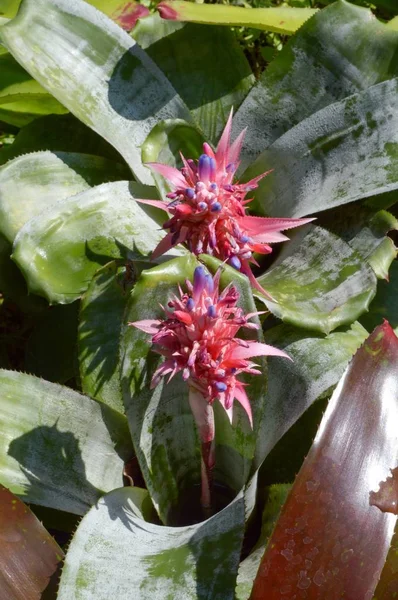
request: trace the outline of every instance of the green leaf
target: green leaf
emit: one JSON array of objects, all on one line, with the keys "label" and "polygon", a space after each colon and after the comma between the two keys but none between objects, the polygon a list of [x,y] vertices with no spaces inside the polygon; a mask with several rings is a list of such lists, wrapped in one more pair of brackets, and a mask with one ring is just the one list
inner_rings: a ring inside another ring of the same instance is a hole
[{"label": "green leaf", "polygon": [[[182,167],[182,161],[180,156],[180,152],[187,158],[198,158],[202,151],[202,147],[204,140],[203,136],[191,125],[185,121],[172,119],[162,122],[155,126],[146,139],[142,146],[142,159],[144,163],[153,162],[157,162],[180,168]],[[171,190],[166,180],[159,174],[152,172],[152,176],[161,195],[165,198],[166,194]]]},{"label": "green leaf", "polygon": [[398,16],[390,20],[386,25],[389,29],[396,31],[398,31]]},{"label": "green leaf", "polygon": [[7,52],[0,52],[0,120],[20,127],[25,125],[39,116],[50,114],[63,114],[69,111],[53,97],[19,65],[13,57]]},{"label": "green leaf", "polygon": [[[177,375],[170,386],[163,380],[154,390],[149,389],[151,378],[159,363],[159,357],[152,352],[149,336],[130,326],[123,334],[123,376],[122,387],[127,416],[139,463],[152,499],[163,521],[170,525],[183,524],[184,510],[199,510],[200,458],[199,443],[195,424],[189,405],[187,384]],[[219,487],[220,492],[235,494],[247,483],[254,453],[257,428],[262,416],[265,393],[265,377],[251,377],[247,393],[251,401],[255,431],[252,431],[246,415],[241,407],[235,403],[233,425],[231,425],[225,412],[218,403],[214,403],[216,440],[216,465],[214,469],[214,481]],[[192,279],[194,270],[198,263],[195,257],[188,255],[142,273],[131,294],[125,320],[132,322],[148,318],[159,318],[163,313],[158,304],[166,305],[171,293],[176,293],[178,284],[185,288],[185,279]],[[256,311],[248,279],[228,266],[222,275],[221,287],[232,281],[239,288],[241,305],[246,313]],[[219,266],[220,262],[202,255],[204,262],[214,270]]]},{"label": "green leaf", "polygon": [[158,7],[161,16],[168,19],[216,25],[241,26],[290,35],[295,32],[308,19],[316,13],[316,9],[283,7],[271,8],[257,8],[251,9],[229,5],[216,5],[196,4],[179,0],[163,0]]},{"label": "green leaf", "polygon": [[248,556],[240,563],[237,581],[236,594],[236,600],[249,600],[254,580],[268,540],[280,513],[282,507],[291,488],[291,484],[277,484],[269,487],[266,491],[266,496],[265,506],[262,515],[261,531],[258,540]]},{"label": "green leaf", "polygon": [[329,404],[311,449],[299,473],[269,542],[254,584],[251,600],[279,600],[282,594],[291,595],[305,589],[308,598],[370,598],[381,574],[393,534],[394,519],[374,505],[371,492],[379,487],[380,481],[385,480],[398,461],[398,440],[395,427],[390,426],[396,421],[398,413],[398,380],[396,376],[398,360],[398,339],[386,322],[376,329],[357,352],[339,384]]},{"label": "green leaf", "polygon": [[157,13],[139,21],[133,32],[133,37],[148,54],[165,74],[188,107],[207,138],[215,143],[224,126],[231,108],[237,109],[254,83],[254,76],[234,33],[228,28],[218,27],[214,28],[192,24],[184,24],[162,20]]},{"label": "green leaf", "polygon": [[273,216],[298,217],[397,189],[398,182],[398,80],[393,78],[318,111],[289,131],[263,152],[245,174],[245,180],[273,168],[272,173],[263,179],[255,193],[254,207],[256,211]]},{"label": "green leaf", "polygon": [[100,266],[115,258],[136,259],[145,259],[151,253],[163,236],[158,226],[141,206],[134,199],[135,184],[121,181],[98,186],[69,198],[49,208],[28,222],[20,231],[14,243],[13,258],[22,271],[28,283],[29,290],[45,297],[52,303],[70,303],[82,295],[87,288],[94,273]]},{"label": "green leaf", "polygon": [[131,287],[135,280],[134,263],[127,268],[114,261],[106,265],[95,274],[81,303],[79,326],[79,359],[82,388],[85,393],[107,404],[119,412],[124,413],[124,408],[120,384],[121,370],[119,351],[119,345],[123,318]]},{"label": "green leaf", "polygon": [[386,318],[398,336],[398,315],[397,308],[398,286],[398,263],[395,259],[391,266],[388,281],[379,282],[376,295],[369,307],[369,312],[363,315],[360,320],[363,326],[370,332],[377,326],[381,324]]},{"label": "green leaf", "polygon": [[285,245],[273,268],[257,279],[261,286],[271,294],[275,301],[269,301],[260,293],[255,290],[255,296],[262,300],[275,316],[296,326],[328,333],[339,326],[351,323],[361,314],[368,309],[370,302],[376,291],[376,278],[370,267],[363,260],[350,246],[333,234],[317,226],[301,227],[289,244]]},{"label": "green leaf", "polygon": [[25,348],[25,363],[24,368],[30,373],[46,380],[63,384],[74,378],[78,373],[76,357],[77,335],[78,303],[76,302],[70,305],[49,307],[42,317],[38,319],[30,335]]},{"label": "green leaf", "polygon": [[70,545],[61,579],[58,600],[67,600],[71,598],[105,600],[114,597],[121,599],[133,596],[142,600],[196,600],[200,599],[233,600],[244,526],[244,505],[242,495],[238,496],[228,507],[207,521],[186,527],[172,528],[164,527],[143,521],[140,507],[136,501],[134,488],[126,488],[108,493],[82,520]]},{"label": "green leaf", "polygon": [[319,223],[348,243],[353,248],[371,265],[378,278],[387,279],[390,266],[395,257],[397,252],[392,240],[385,235],[392,230],[398,230],[398,220],[391,214],[385,210],[378,211],[357,203],[347,205],[330,210],[320,218]]},{"label": "green leaf", "polygon": [[[254,468],[259,468],[263,462],[279,441],[302,416],[313,403],[333,389],[339,380],[353,355],[369,334],[357,321],[349,327],[325,336],[282,324],[275,327],[266,332],[266,343],[284,350],[294,361],[281,361],[272,357],[268,357],[268,381],[264,415],[258,435]],[[301,427],[298,435],[302,437],[305,430]],[[291,453],[291,445],[288,452]]]},{"label": "green leaf", "polygon": [[368,9],[360,8],[342,0],[338,0],[326,9],[319,12],[304,25],[283,48],[262,75],[238,110],[234,120],[236,133],[247,126],[248,130],[242,151],[242,163],[245,167],[278,138],[298,123],[326,106],[387,79],[398,75],[398,64],[395,58],[398,48],[398,33],[390,30],[373,16]]},{"label": "green leaf", "polygon": [[104,15],[81,0],[23,0],[18,14],[12,21],[1,27],[0,34],[3,43],[28,72],[76,116],[111,143],[124,157],[137,177],[144,183],[152,183],[149,170],[141,164],[140,146],[156,123],[171,116],[190,120],[189,112],[166,78],[146,54],[133,41],[130,36]]},{"label": "green leaf", "polygon": [[84,514],[98,499],[102,494],[122,485],[123,465],[133,454],[125,417],[105,406],[68,388],[17,372],[0,370],[0,385],[2,401],[0,415],[0,425],[3,435],[0,441],[0,481],[26,501],[77,514]]},{"label": "green leaf", "polygon": [[10,146],[2,148],[0,154],[0,165],[23,154],[46,150],[93,155],[103,157],[125,165],[123,159],[118,152],[97,134],[70,114],[64,115],[49,115],[35,119],[32,123],[23,127],[17,134],[14,141]]},{"label": "green leaf", "polygon": [[0,544],[1,593],[4,599],[10,600],[39,599],[51,580],[56,574],[59,562],[64,558],[63,552],[53,538],[27,506],[0,484],[0,527],[1,531]]},{"label": "green leaf", "polygon": [[20,229],[31,219],[39,215],[44,210],[62,200],[86,190],[95,185],[128,177],[128,170],[122,165],[100,157],[74,153],[52,152],[47,151],[21,156],[0,167],[0,232],[12,243]]}]

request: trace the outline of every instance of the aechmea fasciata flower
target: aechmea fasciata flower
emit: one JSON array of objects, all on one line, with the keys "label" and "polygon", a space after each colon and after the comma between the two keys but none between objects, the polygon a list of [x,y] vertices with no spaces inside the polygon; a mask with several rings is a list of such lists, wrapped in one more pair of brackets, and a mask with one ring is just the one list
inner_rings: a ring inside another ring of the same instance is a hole
[{"label": "aechmea fasciata flower", "polygon": [[167,195],[170,201],[140,200],[145,203],[151,204],[168,212],[172,216],[164,223],[163,228],[169,231],[151,256],[155,259],[179,243],[185,243],[191,252],[197,255],[204,253],[212,255],[229,264],[248,276],[253,286],[268,295],[260,286],[252,273],[250,264],[257,264],[252,253],[267,254],[273,251],[269,244],[289,240],[280,232],[308,223],[314,219],[272,218],[250,216],[246,215],[246,205],[251,201],[245,196],[258,187],[258,182],[270,172],[264,173],[246,183],[241,184],[233,181],[239,165],[239,157],[245,133],[245,129],[231,145],[232,110],[215,153],[207,142],[203,146],[203,153],[197,162],[191,159],[187,160],[182,156],[183,168],[179,170],[173,167],[157,163],[147,163],[150,167],[162,175],[175,189]]},{"label": "aechmea fasciata flower", "polygon": [[213,278],[203,267],[199,266],[195,269],[193,286],[187,279],[187,293],[179,287],[179,296],[173,295],[164,311],[166,318],[138,321],[129,324],[151,335],[154,350],[166,358],[155,372],[150,387],[156,386],[162,377],[167,376],[169,382],[179,371],[189,387],[189,401],[199,432],[202,444],[202,502],[205,507],[210,503],[209,475],[214,463],[214,420],[212,404],[218,399],[232,422],[234,400],[238,401],[245,410],[251,425],[253,425],[250,402],[245,390],[245,384],[239,380],[239,375],[245,373],[258,375],[262,373],[251,359],[258,356],[272,355],[289,358],[283,351],[260,342],[243,340],[236,337],[240,328],[257,329],[258,325],[249,320],[259,313],[244,314],[242,308],[238,307],[239,291],[231,284],[220,293],[219,289],[220,269]]}]

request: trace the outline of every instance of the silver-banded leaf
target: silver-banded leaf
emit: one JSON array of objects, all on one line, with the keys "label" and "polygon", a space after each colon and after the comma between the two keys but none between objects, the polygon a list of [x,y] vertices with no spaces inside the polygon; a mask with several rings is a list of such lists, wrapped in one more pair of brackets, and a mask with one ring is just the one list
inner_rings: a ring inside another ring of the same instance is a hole
[{"label": "silver-banded leaf", "polygon": [[124,413],[124,406],[122,397],[120,381],[121,375],[120,368],[119,345],[123,318],[130,291],[136,276],[134,272],[134,263],[127,268],[113,261],[96,272],[81,302],[79,325],[79,363],[82,388],[85,393],[107,404],[119,412]]},{"label": "silver-banded leaf", "polygon": [[254,468],[259,468],[268,454],[289,429],[316,400],[331,390],[336,385],[352,357],[369,334],[359,322],[354,322],[350,327],[324,336],[283,324],[269,330],[266,334],[266,342],[287,352],[293,361],[283,361],[270,357],[268,361],[268,383],[264,414],[257,440]]},{"label": "silver-banded leaf", "polygon": [[377,211],[366,206],[355,203],[329,211],[319,220],[320,224],[336,234],[358,252],[372,267],[378,278],[388,279],[388,273],[390,265],[395,258],[397,252],[393,242],[387,235],[388,231],[398,230],[398,219],[386,210]]},{"label": "silver-banded leaf", "polygon": [[[151,378],[161,359],[158,355],[152,352],[150,336],[130,326],[123,334],[123,345],[122,388],[126,412],[139,463],[155,506],[164,522],[174,525],[179,517],[178,510],[186,504],[189,491],[200,484],[200,449],[195,423],[189,407],[188,386],[178,374],[168,386],[164,378],[154,390],[149,389]],[[246,415],[238,403],[234,402],[234,415],[232,427],[222,407],[215,403],[216,463],[214,470],[214,481],[227,487],[232,494],[236,494],[246,483],[249,477],[255,448],[256,431],[262,417],[265,392],[265,377],[251,377],[247,392],[251,401],[255,431],[252,431]],[[171,294],[178,293],[178,284],[185,289],[185,279],[192,280],[195,267],[199,264],[194,256],[188,255],[142,273],[131,294],[125,317],[127,322],[161,317],[163,313],[158,304],[166,305]],[[226,268],[221,281],[221,287],[232,281],[240,291],[240,302],[246,313],[256,311],[248,279],[231,268]],[[215,270],[220,263],[202,256],[208,266]]]},{"label": "silver-banded leaf", "polygon": [[147,260],[147,256],[152,252],[163,236],[158,225],[147,213],[145,205],[141,205],[134,200],[136,184],[123,181],[97,186],[54,205],[27,223],[20,231],[14,243],[13,258],[22,271],[27,281],[29,290],[45,297],[52,303],[69,303],[80,297],[87,288],[94,273],[100,266],[115,258],[136,259]]},{"label": "silver-banded leaf", "polygon": [[26,501],[77,514],[84,514],[98,499],[102,494],[122,485],[123,463],[132,456],[133,452],[125,418],[108,407],[65,387],[18,372],[0,370],[0,390],[1,398],[0,421],[2,436],[0,440],[0,482]]},{"label": "silver-banded leaf", "polygon": [[83,122],[91,127],[113,145],[124,157],[136,176],[145,184],[153,182],[148,169],[142,165],[140,155],[140,146],[156,123],[161,120],[173,117],[190,120],[190,113],[164,75],[152,61],[124,31],[104,15],[81,0],[23,0],[17,16],[0,29],[0,39],[23,67],[55,97]]},{"label": "silver-banded leaf", "polygon": [[0,120],[21,127],[27,124],[36,118],[43,115],[50,114],[63,114],[69,111],[53,97],[19,65],[13,57],[2,47],[0,49]]},{"label": "silver-banded leaf", "polygon": [[157,14],[153,14],[139,21],[133,32],[133,37],[155,62],[165,74],[188,107],[204,133],[208,141],[217,142],[231,108],[237,109],[254,83],[254,76],[234,33],[228,28],[219,27],[215,28],[192,24],[185,24],[164,20]]},{"label": "silver-banded leaf", "polygon": [[272,173],[263,179],[255,193],[253,207],[256,211],[273,216],[298,217],[397,189],[398,183],[398,79],[391,79],[324,108],[302,121],[265,150],[245,173],[245,178],[250,178],[273,168]]},{"label": "silver-banded leaf", "polygon": [[118,163],[99,157],[82,154],[47,151],[24,155],[14,159],[0,168],[0,231],[12,244],[16,235],[26,222],[38,215],[45,209],[58,202],[101,183],[123,179],[128,177],[128,169]]},{"label": "silver-banded leaf", "polygon": [[390,30],[373,16],[369,10],[355,6],[343,0],[338,0],[306,22],[277,55],[262,75],[242,104],[234,118],[234,130],[237,135],[247,125],[248,130],[242,151],[242,165],[247,166],[266,148],[299,122],[326,106],[382,81],[398,75],[398,64],[396,60],[398,45],[398,33]]},{"label": "silver-banded leaf", "polygon": [[186,527],[170,528],[146,522],[141,518],[141,507],[137,505],[134,494],[134,488],[124,488],[110,493],[103,497],[82,520],[72,540],[66,557],[57,600],[70,600],[75,597],[81,600],[108,600],[113,597],[121,599],[133,597],[138,600],[196,600],[200,599],[223,600],[233,600],[244,527],[244,502],[241,494],[225,509],[206,521]]},{"label": "silver-banded leaf", "polygon": [[342,325],[351,323],[360,315],[367,310],[376,290],[376,278],[370,266],[364,262],[360,255],[345,242],[335,235],[320,227],[311,225],[299,229],[290,242],[285,245],[274,266],[258,279],[262,287],[269,292],[276,302],[268,301],[260,292],[255,292],[256,296],[264,302],[273,314],[290,324],[327,333]]},{"label": "silver-banded leaf", "polygon": [[236,596],[234,600],[249,600],[254,580],[258,570],[266,545],[278,518],[282,507],[291,488],[291,484],[276,484],[269,487],[266,492],[267,496],[262,516],[261,532],[258,540],[248,556],[240,563],[238,572],[237,585],[235,592]]}]

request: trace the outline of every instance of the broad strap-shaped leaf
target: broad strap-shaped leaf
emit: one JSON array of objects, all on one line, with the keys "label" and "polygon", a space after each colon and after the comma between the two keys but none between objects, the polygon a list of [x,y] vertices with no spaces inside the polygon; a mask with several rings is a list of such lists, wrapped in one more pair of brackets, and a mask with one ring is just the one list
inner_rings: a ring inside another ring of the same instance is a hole
[{"label": "broad strap-shaped leaf", "polygon": [[316,9],[287,7],[257,8],[251,9],[229,5],[215,5],[195,4],[181,0],[164,0],[157,6],[161,16],[166,19],[216,25],[239,26],[244,26],[284,34],[293,34],[308,19],[316,13]]},{"label": "broad strap-shaped leaf", "polygon": [[261,76],[235,115],[234,128],[236,134],[247,126],[248,130],[242,151],[242,165],[247,166],[266,148],[299,122],[326,106],[387,79],[398,75],[398,66],[395,58],[398,47],[398,33],[390,30],[373,16],[369,10],[354,5],[344,0],[338,0],[324,10],[319,12],[305,24],[282,49]]},{"label": "broad strap-shaped leaf", "polygon": [[16,158],[0,168],[0,231],[12,244],[17,233],[27,221],[38,215],[45,209],[58,202],[101,183],[123,179],[129,176],[127,168],[115,162],[99,157],[82,154],[47,151],[24,155]]},{"label": "broad strap-shaped leaf", "polygon": [[[133,327],[128,327],[123,336],[124,358],[122,370],[123,374],[123,393],[126,412],[139,463],[152,499],[163,521],[169,524],[181,524],[183,509],[189,505],[191,510],[200,510],[198,493],[192,499],[192,488],[197,489],[200,482],[200,454],[198,437],[188,398],[188,386],[178,374],[168,386],[165,378],[151,391],[150,386],[152,375],[162,359],[151,350],[150,336]],[[214,482],[233,495],[245,485],[249,477],[255,446],[256,431],[262,416],[265,393],[265,378],[259,376],[250,378],[250,385],[247,389],[253,411],[254,433],[242,408],[235,401],[233,424],[231,425],[225,412],[219,404],[214,402],[216,441],[216,465],[214,469]],[[166,305],[171,295],[178,292],[178,284],[184,289],[186,278],[192,281],[194,269],[198,264],[196,258],[190,255],[164,264],[142,273],[131,294],[125,320],[131,322],[148,318],[160,318],[163,313],[158,304]],[[246,313],[255,312],[253,297],[247,278],[228,267],[220,280],[222,288],[232,281],[239,288],[241,305]],[[220,263],[202,256],[208,266],[215,271]]]},{"label": "broad strap-shaped leaf", "polygon": [[[174,119],[161,122],[152,129],[142,146],[142,159],[144,163],[161,163],[179,168],[183,167],[180,152],[187,158],[198,159],[202,151],[202,145],[205,140],[195,127],[185,121]],[[152,175],[158,190],[164,199],[166,199],[166,194],[172,190],[163,176],[153,170]],[[163,218],[163,223],[165,220],[165,214],[162,210]]]},{"label": "broad strap-shaped leaf", "polygon": [[397,156],[398,138],[398,79],[391,79],[320,110],[300,123],[280,138],[258,157],[256,161],[246,172],[244,177],[249,179],[272,168],[272,173],[261,181],[255,193],[254,208],[260,213],[281,217],[299,217],[392,190],[398,189],[398,160]]},{"label": "broad strap-shaped leaf", "polygon": [[385,564],[375,591],[374,597],[378,600],[390,600],[398,595],[398,580],[397,576],[398,566],[398,523],[397,523]]},{"label": "broad strap-shaped leaf", "polygon": [[305,589],[307,599],[348,597],[366,600],[371,599],[384,564],[393,534],[396,517],[372,505],[370,493],[378,488],[380,481],[385,479],[398,462],[398,441],[395,424],[398,418],[398,339],[387,322],[376,329],[356,354],[333,395],[312,447],[297,477],[268,545],[253,588],[251,599],[279,599],[283,593],[292,598]]},{"label": "broad strap-shaped leaf", "polygon": [[105,406],[68,388],[17,372],[0,370],[0,392],[1,396],[0,427],[3,434],[0,440],[0,481],[26,501],[77,514],[84,514],[102,494],[122,485],[122,475],[124,462],[130,459],[133,453],[125,417]]},{"label": "broad strap-shaped leaf", "polygon": [[372,267],[378,278],[387,279],[390,266],[397,253],[393,240],[386,235],[390,231],[398,229],[398,219],[386,210],[378,211],[369,207],[355,203],[336,208],[326,212],[319,220],[320,224],[336,234],[358,252]]},{"label": "broad strap-shaped leaf", "polygon": [[79,363],[82,388],[85,393],[107,404],[119,412],[124,413],[124,407],[120,383],[121,373],[119,346],[123,319],[131,288],[137,276],[135,272],[136,267],[133,262],[127,266],[121,265],[116,262],[112,262],[97,271],[92,280],[81,302],[79,325]]},{"label": "broad strap-shaped leaf", "polygon": [[376,291],[376,278],[370,266],[365,263],[359,254],[344,241],[321,227],[311,225],[299,230],[289,244],[285,245],[273,268],[257,279],[262,287],[269,292],[276,302],[272,302],[256,291],[255,295],[264,302],[273,314],[290,324],[327,333],[342,325],[351,323],[367,309]]},{"label": "broad strap-shaped leaf", "polygon": [[52,303],[70,303],[82,295],[87,288],[94,273],[100,266],[115,258],[136,259],[146,260],[163,236],[158,224],[148,215],[146,207],[134,201],[137,184],[121,181],[95,187],[67,199],[62,202],[52,206],[28,222],[20,231],[14,243],[13,258],[22,271],[27,281],[29,290],[45,297]]},{"label": "broad strap-shaped leaf", "polygon": [[113,161],[125,164],[120,154],[93,130],[86,126],[69,112],[67,115],[48,115],[36,119],[21,129],[17,134],[14,141],[11,145],[2,148],[0,154],[0,164],[4,164],[8,161],[24,154],[47,150],[71,153],[85,154],[107,158]]},{"label": "broad strap-shaped leaf", "polygon": [[234,33],[230,29],[221,27],[214,28],[193,24],[184,24],[162,20],[157,13],[139,21],[133,32],[133,37],[155,62],[165,74],[188,107],[204,133],[208,141],[217,142],[231,108],[237,109],[254,83],[254,76]]},{"label": "broad strap-shaped leaf", "polygon": [[122,599],[133,597],[139,600],[195,600],[200,599],[233,600],[244,527],[244,513],[243,498],[241,494],[221,512],[204,522],[185,527],[173,528],[165,527],[146,522],[142,518],[142,509],[136,500],[134,488],[124,488],[110,493],[103,497],[82,520],[69,547],[61,579],[58,600],[68,600],[72,598],[104,600],[114,597]]},{"label": "broad strap-shaped leaf", "polygon": [[53,382],[64,384],[71,380],[78,375],[77,356],[77,336],[79,301],[69,305],[60,305],[48,308],[42,316],[38,317],[26,343],[24,368],[31,374]]},{"label": "broad strap-shaped leaf", "polygon": [[164,75],[152,61],[124,31],[104,15],[81,0],[23,0],[17,16],[1,28],[0,37],[9,50],[31,75],[75,115],[109,141],[124,157],[136,176],[144,183],[152,183],[150,172],[142,164],[140,156],[140,146],[157,122],[166,118],[175,117],[190,120],[189,112]]},{"label": "broad strap-shaped leaf", "polygon": [[0,47],[0,119],[5,122],[21,127],[32,121],[39,116],[50,114],[63,114],[69,111],[46,91],[38,82],[33,79],[3,47]]},{"label": "broad strap-shaped leaf", "polygon": [[360,320],[363,325],[369,332],[382,323],[386,318],[398,336],[398,312],[397,308],[398,286],[398,262],[395,260],[392,264],[390,269],[388,281],[379,282],[376,295],[369,307],[369,312],[364,314]]},{"label": "broad strap-shaped leaf", "polygon": [[354,322],[351,326],[343,330],[324,336],[286,325],[279,325],[266,332],[266,342],[286,352],[294,361],[281,361],[269,356],[268,362],[268,380],[264,414],[257,440],[254,468],[259,468],[265,459],[278,442],[312,404],[336,385],[353,355],[369,334],[359,322]]},{"label": "broad strap-shaped leaf", "polygon": [[282,507],[291,488],[291,484],[276,484],[269,487],[266,491],[266,497],[264,509],[262,515],[261,531],[258,540],[248,556],[240,563],[238,574],[236,592],[236,600],[249,600],[254,580],[264,552],[266,545],[278,518]]},{"label": "broad strap-shaped leaf", "polygon": [[63,552],[56,542],[28,507],[8,490],[0,484],[0,586],[2,598],[9,600],[40,600],[52,577],[56,573],[59,563],[64,557]]}]

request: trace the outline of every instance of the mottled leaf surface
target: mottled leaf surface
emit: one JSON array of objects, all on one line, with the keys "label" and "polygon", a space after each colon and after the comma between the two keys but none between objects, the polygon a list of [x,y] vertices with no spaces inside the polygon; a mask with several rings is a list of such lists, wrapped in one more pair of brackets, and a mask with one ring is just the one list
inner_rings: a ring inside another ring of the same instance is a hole
[{"label": "mottled leaf surface", "polygon": [[29,154],[16,158],[0,168],[0,231],[12,244],[17,233],[27,221],[38,215],[45,209],[58,202],[101,183],[128,178],[128,169],[117,163],[100,157],[74,153],[52,152],[47,151]]},{"label": "mottled leaf surface", "polygon": [[71,598],[107,600],[112,597],[129,598],[133,595],[139,600],[233,600],[244,526],[244,513],[243,498],[241,494],[224,510],[206,521],[186,527],[172,528],[152,524],[143,520],[142,510],[136,498],[134,488],[126,488],[108,493],[89,512],[83,519],[76,532],[68,551],[60,584],[58,600],[67,600]]},{"label": "mottled leaf surface", "polygon": [[367,309],[376,291],[376,278],[372,270],[348,244],[333,234],[320,227],[311,225],[301,228],[295,235],[291,242],[285,245],[274,266],[258,279],[262,287],[269,292],[276,302],[267,301],[259,292],[255,292],[256,296],[264,302],[273,314],[290,324],[327,333],[342,325],[351,323]]},{"label": "mottled leaf surface", "polygon": [[251,599],[280,599],[284,594],[293,600],[301,598],[303,589],[308,600],[340,597],[371,599],[385,562],[394,530],[396,517],[370,505],[370,494],[398,463],[398,441],[395,424],[398,418],[398,340],[390,326],[386,323],[376,329],[357,352],[335,391],[322,421],[313,445],[297,477],[266,550],[253,589]]},{"label": "mottled leaf surface", "polygon": [[386,318],[398,336],[398,312],[397,308],[398,288],[398,262],[395,260],[392,264],[390,269],[388,281],[379,282],[376,295],[369,307],[369,312],[361,316],[361,322],[370,333],[374,328],[382,323]]},{"label": "mottled leaf surface", "polygon": [[299,217],[368,197],[398,189],[398,79],[391,79],[322,109],[301,122],[281,137],[259,156],[255,162],[245,173],[244,178],[250,178],[273,168],[272,173],[261,181],[255,193],[253,209],[261,213],[281,217]]},{"label": "mottled leaf surface", "polygon": [[185,24],[162,20],[157,13],[139,21],[133,32],[133,37],[149,55],[165,74],[188,107],[208,140],[215,143],[224,126],[231,108],[237,109],[254,83],[254,76],[234,33],[228,28],[218,27],[214,28],[193,24]]},{"label": "mottled leaf surface", "polygon": [[23,0],[17,16],[1,28],[0,35],[3,42],[22,66],[55,97],[83,122],[91,127],[108,141],[121,153],[139,180],[150,185],[152,181],[149,170],[141,164],[140,147],[150,131],[158,121],[172,117],[190,119],[190,113],[164,75],[152,61],[124,31],[103,14],[81,0]]},{"label": "mottled leaf surface", "polygon": [[261,76],[238,110],[234,120],[235,134],[248,125],[248,131],[242,152],[242,165],[247,166],[266,148],[295,125],[326,106],[387,79],[398,75],[396,56],[398,45],[398,32],[390,30],[372,15],[370,10],[355,6],[343,0],[338,0],[306,22],[301,28],[284,46]]},{"label": "mottled leaf surface", "polygon": [[152,252],[163,236],[158,225],[147,213],[146,207],[135,202],[137,184],[121,181],[95,187],[67,199],[61,203],[53,206],[29,221],[20,231],[14,243],[13,258],[25,275],[30,290],[45,297],[52,303],[71,303],[86,290],[95,271],[114,258],[144,259]]},{"label": "mottled leaf surface", "polygon": [[102,494],[122,485],[122,474],[124,461],[132,457],[133,452],[125,418],[108,407],[65,387],[18,372],[0,370],[0,385],[1,397],[0,426],[3,433],[0,442],[0,481],[26,501],[77,514],[84,514]]},{"label": "mottled leaf surface", "polygon": [[63,551],[27,506],[7,489],[0,484],[0,586],[2,598],[9,600],[40,600],[52,577],[56,573],[58,564],[64,557]]}]

